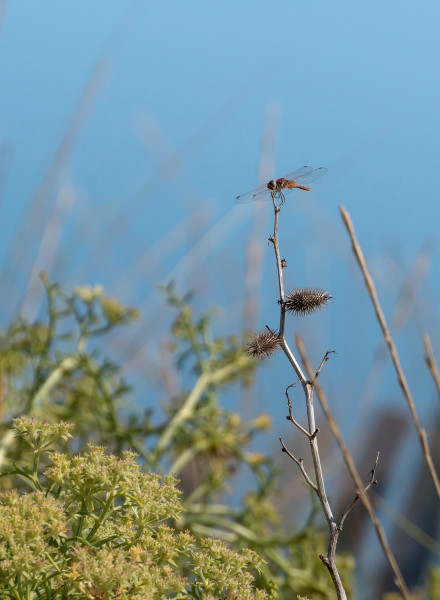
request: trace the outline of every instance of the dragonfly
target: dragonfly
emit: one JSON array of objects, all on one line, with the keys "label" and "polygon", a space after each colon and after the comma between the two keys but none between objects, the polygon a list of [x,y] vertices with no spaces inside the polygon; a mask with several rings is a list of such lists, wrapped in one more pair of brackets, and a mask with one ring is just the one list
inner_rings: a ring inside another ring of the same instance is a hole
[{"label": "dragonfly", "polygon": [[244,203],[252,201],[261,201],[268,200],[272,197],[275,199],[279,198],[281,200],[280,205],[284,204],[285,200],[284,194],[284,190],[299,189],[310,192],[310,188],[302,184],[314,181],[321,177],[327,172],[328,168],[320,167],[315,169],[309,166],[303,166],[303,167],[278,179],[269,181],[268,183],[260,186],[255,189],[245,193],[236,197],[236,203]]}]

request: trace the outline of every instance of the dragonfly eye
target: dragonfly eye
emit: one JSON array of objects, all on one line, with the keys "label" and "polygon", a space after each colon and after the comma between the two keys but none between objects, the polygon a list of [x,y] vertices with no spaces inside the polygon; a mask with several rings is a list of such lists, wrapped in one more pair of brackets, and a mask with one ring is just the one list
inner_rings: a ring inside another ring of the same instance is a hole
[{"label": "dragonfly eye", "polygon": [[267,187],[270,190],[276,190],[277,188],[277,186],[276,181],[272,180],[268,182]]}]

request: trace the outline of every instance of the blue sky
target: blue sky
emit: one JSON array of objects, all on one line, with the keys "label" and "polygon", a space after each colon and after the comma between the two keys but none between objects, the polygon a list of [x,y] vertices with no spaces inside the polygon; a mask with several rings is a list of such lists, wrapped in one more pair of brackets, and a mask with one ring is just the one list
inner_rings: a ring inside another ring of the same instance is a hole
[{"label": "blue sky", "polygon": [[[430,266],[419,293],[424,304],[413,337],[429,326],[435,349],[440,331],[434,296],[438,291],[439,260],[437,244],[439,218],[437,153],[440,136],[438,27],[440,8],[434,1],[416,6],[411,2],[329,3],[274,2],[190,3],[106,2],[4,2],[0,46],[0,136],[3,178],[0,211],[0,262],[3,266],[3,284],[10,290],[3,314],[6,319],[19,311],[30,276],[34,282],[24,306],[31,316],[37,309],[39,295],[35,275],[44,268],[64,286],[100,282],[109,292],[155,316],[154,325],[165,316],[153,284],[175,278],[183,292],[192,287],[201,293],[201,305],[221,305],[230,331],[240,330],[247,248],[255,212],[252,205],[235,206],[235,196],[274,176],[278,177],[305,164],[328,167],[328,174],[313,185],[312,192],[292,194],[283,210],[280,231],[282,250],[290,260],[286,286],[311,285],[326,287],[335,297],[332,307],[312,325],[300,323],[305,332],[316,330],[316,360],[330,344],[355,360],[347,333],[355,330],[373,344],[379,337],[372,310],[361,287],[353,289],[353,281],[360,282],[337,207],[341,202],[350,213],[389,317],[404,279],[424,246],[428,245]],[[263,255],[261,312],[254,326],[261,327],[276,320],[276,285],[271,254],[265,242],[272,228],[270,208],[259,209],[259,248]],[[359,368],[369,359],[360,352]]]},{"label": "blue sky", "polygon": [[[440,9],[436,3],[387,2],[364,5],[346,2],[318,3],[282,2],[240,2],[218,6],[203,2],[133,3],[105,1],[90,4],[73,2],[8,3],[2,29],[0,71],[2,86],[0,109],[2,139],[13,145],[14,156],[5,192],[16,201],[35,190],[87,81],[103,53],[109,57],[108,73],[79,137],[69,169],[69,176],[99,203],[129,192],[136,183],[154,173],[155,156],[149,156],[139,138],[143,119],[155,119],[173,148],[182,149],[186,177],[193,180],[201,198],[213,198],[221,212],[229,209],[236,194],[256,184],[256,167],[259,155],[263,122],[267,105],[274,104],[280,111],[274,174],[281,175],[305,163],[330,167],[328,178],[318,186],[327,196],[321,199],[330,213],[340,201],[350,209],[354,220],[370,228],[368,241],[373,247],[395,229],[416,248],[418,235],[436,234],[436,184],[435,153],[438,137],[437,109],[439,102],[437,25]],[[202,139],[190,148],[184,146],[198,132]]]},{"label": "blue sky", "polygon": [[[350,213],[377,284],[387,317],[391,318],[401,287],[421,252],[430,265],[417,288],[408,324],[397,338],[410,384],[422,391],[419,407],[425,418],[432,413],[434,388],[423,372],[421,333],[429,330],[435,351],[440,352],[440,331],[437,306],[440,267],[438,243],[439,217],[440,62],[439,41],[440,4],[433,1],[310,2],[288,1],[187,2],[55,1],[39,2],[2,2],[0,33],[0,258],[2,288],[8,290],[3,313],[4,322],[21,310],[32,317],[38,310],[40,296],[34,275],[45,268],[63,287],[95,282],[143,312],[148,341],[124,340],[140,349],[142,359],[166,331],[169,316],[153,285],[174,278],[182,291],[197,290],[199,306],[221,305],[221,325],[232,333],[241,330],[247,245],[254,227],[259,231],[258,246],[261,252],[261,305],[254,327],[277,326],[276,285],[273,258],[266,241],[272,227],[270,207],[236,206],[233,198],[274,176],[278,177],[305,164],[328,167],[328,174],[313,185],[311,193],[291,193],[280,221],[281,250],[290,263],[285,287],[312,285],[329,289],[335,300],[316,320],[298,323],[317,362],[329,347],[339,350],[327,380],[337,414],[352,424],[356,419],[358,403],[380,335],[339,216],[338,206],[341,202]],[[280,398],[291,377],[281,357],[263,372],[257,406],[264,410],[275,373],[280,382]],[[387,367],[383,385],[366,410],[378,410],[384,400],[402,405],[394,374]],[[347,380],[346,371],[357,375]]]},{"label": "blue sky", "polygon": [[[23,221],[33,231],[12,286],[16,292],[27,278],[45,226],[61,190],[73,188],[59,227],[60,241],[50,264],[38,263],[35,270],[46,268],[65,285],[98,279],[111,292],[116,288],[126,301],[143,304],[155,281],[182,276],[182,289],[191,284],[180,267],[186,254],[213,230],[216,234],[199,269],[206,277],[232,255],[237,259],[235,277],[241,277],[240,264],[252,228],[253,206],[234,206],[235,196],[274,176],[278,177],[305,164],[328,167],[329,173],[313,186],[311,194],[296,192],[284,209],[286,250],[299,252],[292,278],[294,285],[338,285],[351,259],[337,209],[341,202],[349,210],[364,250],[377,264],[378,285],[390,283],[380,255],[387,253],[402,276],[426,242],[434,246],[430,272],[434,288],[439,268],[436,244],[439,218],[437,152],[439,135],[438,4],[430,1],[417,6],[410,2],[333,3],[267,2],[205,3],[106,2],[5,3],[0,42],[0,138],[5,159],[0,228],[3,267],[12,264],[11,248],[22,238]],[[194,240],[187,236],[180,246],[168,244],[148,285],[140,288],[135,263],[147,250],[183,225],[190,215],[198,223]],[[206,286],[207,302],[239,302],[241,295],[225,294],[223,286]],[[45,183],[59,145],[66,150],[46,190]],[[271,130],[273,140],[262,148],[263,128]],[[63,137],[80,105],[68,144]],[[262,245],[270,231],[271,216],[268,212]],[[262,151],[265,157],[262,179],[257,178]],[[128,266],[133,280],[120,287]]]}]

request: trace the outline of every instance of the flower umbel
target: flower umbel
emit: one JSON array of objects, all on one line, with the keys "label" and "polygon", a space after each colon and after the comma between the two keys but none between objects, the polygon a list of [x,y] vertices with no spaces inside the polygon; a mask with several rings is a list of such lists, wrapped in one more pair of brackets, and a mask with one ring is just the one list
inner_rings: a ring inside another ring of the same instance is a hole
[{"label": "flower umbel", "polygon": [[259,332],[247,343],[247,353],[254,358],[268,358],[278,352],[280,345],[280,339],[278,332],[267,329]]},{"label": "flower umbel", "polygon": [[319,288],[299,288],[288,293],[285,299],[285,307],[288,312],[292,312],[297,316],[304,316],[318,311],[322,308],[327,305],[332,296],[324,290]]}]

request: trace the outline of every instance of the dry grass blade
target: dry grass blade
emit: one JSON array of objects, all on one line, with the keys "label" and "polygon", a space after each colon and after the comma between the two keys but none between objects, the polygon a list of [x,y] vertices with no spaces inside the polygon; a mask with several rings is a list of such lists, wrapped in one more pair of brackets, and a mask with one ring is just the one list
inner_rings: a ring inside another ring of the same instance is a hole
[{"label": "dry grass blade", "polygon": [[396,347],[391,336],[386,320],[380,305],[375,287],[371,276],[368,270],[362,250],[355,235],[354,228],[348,213],[342,205],[340,205],[340,210],[343,221],[351,240],[354,254],[362,272],[367,290],[373,304],[378,322],[382,330],[385,341],[388,347],[401,389],[409,407],[411,415],[415,425],[422,452],[436,490],[437,495],[440,500],[440,483],[432,458],[427,440],[427,435],[425,430],[421,427],[414,402],[409,387],[402,369]]}]

